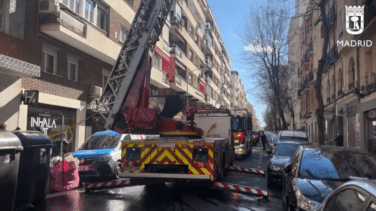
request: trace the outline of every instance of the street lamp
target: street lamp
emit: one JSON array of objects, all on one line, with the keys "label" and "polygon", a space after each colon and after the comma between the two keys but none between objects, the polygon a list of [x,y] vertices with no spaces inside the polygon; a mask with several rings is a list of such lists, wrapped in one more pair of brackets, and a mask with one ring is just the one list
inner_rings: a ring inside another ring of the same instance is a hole
[{"label": "street lamp", "polygon": [[[189,99],[188,90],[189,92],[188,88],[189,88],[188,84],[188,80],[189,74],[195,72],[193,71],[201,70],[199,71],[204,71],[204,75],[207,75],[210,70],[211,72],[211,70],[206,64],[204,67],[200,69],[196,69],[189,71],[187,71],[187,78],[186,82],[187,86],[187,94],[186,92],[187,96],[186,98],[187,100],[187,110],[189,106]],[[202,72],[201,72],[198,77],[197,80],[199,80],[203,76]],[[192,79],[193,81],[193,78]]]}]

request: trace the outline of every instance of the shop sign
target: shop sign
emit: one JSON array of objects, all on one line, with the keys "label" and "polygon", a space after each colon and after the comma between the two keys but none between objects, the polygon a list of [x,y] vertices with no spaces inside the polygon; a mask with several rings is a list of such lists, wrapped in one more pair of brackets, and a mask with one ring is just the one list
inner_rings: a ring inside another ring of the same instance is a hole
[{"label": "shop sign", "polygon": [[34,90],[28,90],[24,91],[24,92],[22,96],[22,100],[24,103],[25,104],[38,104],[39,92],[40,91]]}]

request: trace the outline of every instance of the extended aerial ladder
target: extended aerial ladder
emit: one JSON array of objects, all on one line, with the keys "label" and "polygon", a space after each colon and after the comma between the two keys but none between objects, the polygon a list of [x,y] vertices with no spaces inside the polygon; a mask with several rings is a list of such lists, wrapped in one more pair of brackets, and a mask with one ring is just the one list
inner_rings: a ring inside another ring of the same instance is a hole
[{"label": "extended aerial ladder", "polygon": [[[140,150],[148,148],[158,150],[156,156],[161,156],[153,158],[158,164],[151,162],[144,165],[135,161],[126,162],[127,143],[123,143],[123,153],[122,170],[134,164],[141,166],[142,171],[138,172],[127,170],[120,174],[121,180],[97,183],[89,183],[83,184],[87,190],[94,189],[111,188],[145,184],[145,178],[150,176],[155,168],[172,161],[166,160],[168,156],[163,158],[164,154],[169,153],[173,158],[176,147],[183,155],[184,159],[177,158],[177,162],[184,166],[188,163],[185,175],[179,174],[166,174],[175,177],[183,177],[187,179],[206,178],[211,181],[224,176],[223,161],[229,150],[223,150],[227,139],[189,140],[187,138],[199,138],[203,137],[203,131],[197,127],[194,118],[197,108],[190,108],[185,112],[187,124],[173,120],[174,116],[184,108],[178,96],[167,96],[165,106],[160,114],[156,108],[148,108],[149,102],[149,90],[151,63],[151,54],[158,40],[167,17],[174,0],[143,0],[137,12],[122,48],[98,103],[96,110],[106,120],[105,129],[109,129],[122,133],[145,134],[158,134],[164,136],[183,136],[187,137],[175,143],[165,139],[157,140],[153,143],[146,142],[137,144],[146,144]],[[214,151],[209,156],[209,160],[205,161],[195,160],[191,154],[204,152],[209,147],[213,147],[205,152]],[[156,179],[166,179],[166,175],[157,172],[152,178]],[[242,187],[235,187],[236,191],[243,191],[254,194],[255,190],[246,190]],[[220,188],[223,183],[217,183],[213,186]],[[269,191],[262,194],[270,195]],[[145,153],[145,156],[155,155]],[[158,162],[159,157],[164,159]],[[183,154],[189,151],[188,155]],[[197,152],[191,151],[197,149]],[[145,173],[143,171],[151,171]]]},{"label": "extended aerial ladder", "polygon": [[[194,122],[188,125],[170,119],[174,116],[183,108],[181,101],[177,99],[179,96],[171,96],[166,98],[166,104],[162,112],[158,115],[158,110],[154,108],[148,108],[149,100],[149,90],[151,59],[150,53],[158,40],[172,4],[174,0],[143,0],[130,28],[127,38],[123,45],[117,60],[113,68],[98,104],[96,111],[98,112],[106,119],[105,128],[114,130],[121,133],[126,133],[159,134],[172,136],[176,135],[180,136],[201,137],[203,133],[201,129],[194,127]],[[189,116],[193,118],[194,114]],[[107,117],[104,113],[108,113]]]}]

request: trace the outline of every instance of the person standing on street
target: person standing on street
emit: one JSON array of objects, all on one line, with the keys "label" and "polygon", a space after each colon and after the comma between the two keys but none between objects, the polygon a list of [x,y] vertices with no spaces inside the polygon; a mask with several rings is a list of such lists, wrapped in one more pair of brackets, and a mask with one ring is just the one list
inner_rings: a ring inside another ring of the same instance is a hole
[{"label": "person standing on street", "polygon": [[265,148],[266,142],[266,136],[264,130],[261,134],[261,139],[263,147],[263,150],[266,150],[266,146]]},{"label": "person standing on street", "polygon": [[335,140],[334,141],[336,144],[336,146],[343,146],[343,136],[339,133],[337,133],[337,136]]}]

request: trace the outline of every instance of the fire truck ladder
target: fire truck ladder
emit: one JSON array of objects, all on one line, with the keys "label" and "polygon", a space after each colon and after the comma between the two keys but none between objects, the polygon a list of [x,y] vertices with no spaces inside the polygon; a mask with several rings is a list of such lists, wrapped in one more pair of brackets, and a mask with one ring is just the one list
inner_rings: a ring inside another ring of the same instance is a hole
[{"label": "fire truck ladder", "polygon": [[[134,19],[126,40],[123,45],[118,57],[107,82],[96,109],[99,114],[106,119],[105,128],[108,129],[112,128],[116,120],[116,116],[120,109],[128,94],[133,81],[137,73],[139,65],[142,61],[147,50],[153,50],[155,45],[158,40],[172,4],[174,0],[143,0]],[[103,114],[108,112],[108,118]]]}]

